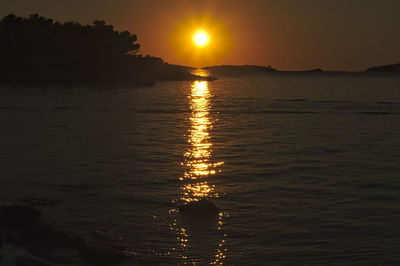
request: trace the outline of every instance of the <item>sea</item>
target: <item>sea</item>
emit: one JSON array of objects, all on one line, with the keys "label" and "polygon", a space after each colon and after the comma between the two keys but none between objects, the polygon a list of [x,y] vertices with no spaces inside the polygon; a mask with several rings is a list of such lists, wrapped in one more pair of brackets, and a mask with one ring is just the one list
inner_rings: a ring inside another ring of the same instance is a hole
[{"label": "sea", "polygon": [[[64,231],[72,232],[92,241],[106,242],[124,247],[133,257],[119,265],[400,265],[400,77],[387,76],[327,75],[260,76],[220,78],[214,81],[177,81],[159,82],[153,87],[134,88],[125,86],[30,88],[3,86],[0,91],[0,204],[32,204],[42,212],[42,221]],[[179,212],[179,206],[205,198],[220,208],[216,216],[190,216]]]}]

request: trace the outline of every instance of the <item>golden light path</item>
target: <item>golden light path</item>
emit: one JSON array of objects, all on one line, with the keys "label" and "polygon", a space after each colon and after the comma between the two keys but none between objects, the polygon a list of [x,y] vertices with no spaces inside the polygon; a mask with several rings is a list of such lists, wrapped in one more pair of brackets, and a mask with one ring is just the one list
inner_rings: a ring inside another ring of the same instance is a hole
[{"label": "golden light path", "polygon": [[[210,131],[214,122],[210,114],[211,108],[210,99],[212,96],[209,89],[207,81],[195,81],[191,87],[191,92],[188,97],[191,111],[190,120],[190,127],[188,136],[189,150],[184,154],[185,160],[182,165],[185,169],[183,177],[179,178],[182,183],[180,201],[185,202],[189,202],[199,200],[203,198],[218,198],[219,194],[215,190],[215,185],[210,185],[209,178],[222,170],[217,170],[224,162],[211,162],[212,150],[212,144],[210,135]],[[178,247],[175,251],[179,252],[177,255],[183,264],[196,264],[195,257],[191,256],[192,252],[191,248],[197,244],[203,247],[206,243],[196,243],[187,227],[179,224],[175,218],[173,222],[170,226],[171,230],[176,230]],[[211,251],[209,264],[222,265],[225,258],[226,250],[225,246],[226,236],[222,231],[224,213],[220,213],[216,221],[217,225],[216,230],[222,235],[218,243],[212,243],[215,247],[214,251]]]},{"label": "golden light path", "polygon": [[[217,167],[223,164],[223,162],[211,163],[210,161],[211,157],[212,145],[209,132],[212,127],[212,122],[210,116],[210,105],[209,98],[211,97],[207,81],[195,81],[192,86],[190,98],[191,118],[190,116],[191,126],[188,139],[190,146],[189,150],[185,154],[185,165],[187,169],[181,180],[188,179],[196,180],[215,174]],[[193,188],[186,192],[190,196],[181,199],[188,201],[196,200],[200,197],[205,197],[210,196],[214,189],[205,182],[203,182],[204,186],[201,190],[198,185],[194,187],[191,185],[187,187]],[[199,193],[199,191],[204,191],[208,193]],[[213,195],[217,197],[219,195]]]}]

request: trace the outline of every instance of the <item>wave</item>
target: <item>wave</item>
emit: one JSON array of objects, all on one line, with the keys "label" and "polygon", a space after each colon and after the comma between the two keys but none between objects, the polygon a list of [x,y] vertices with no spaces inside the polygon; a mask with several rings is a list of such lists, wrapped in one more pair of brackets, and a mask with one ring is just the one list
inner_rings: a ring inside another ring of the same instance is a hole
[{"label": "wave", "polygon": [[400,105],[400,102],[385,101],[379,101],[377,102],[376,103],[376,104],[389,105]]},{"label": "wave", "polygon": [[315,114],[319,112],[314,111],[301,111],[283,110],[261,110],[259,111],[244,111],[241,113],[252,114]]},{"label": "wave", "polygon": [[52,106],[51,109],[59,111],[65,111],[76,110],[81,109],[81,106]]},{"label": "wave", "polygon": [[322,101],[316,101],[317,103],[330,104],[346,104],[355,103],[355,102],[343,100],[326,100]]},{"label": "wave", "polygon": [[308,99],[298,98],[296,99],[277,99],[274,101],[283,102],[308,102]]},{"label": "wave", "polygon": [[363,112],[359,112],[359,114],[366,115],[398,115],[399,113],[388,112],[384,111],[367,111]]},{"label": "wave", "polygon": [[66,106],[62,106],[42,107],[28,107],[10,106],[0,106],[0,110],[20,111],[31,111],[29,112],[36,111],[47,111],[54,112],[63,111],[67,111],[78,110],[82,108],[79,106],[72,106],[70,107]]},{"label": "wave", "polygon": [[[127,110],[132,111],[135,113],[140,113],[159,114],[175,114],[186,113],[190,113],[193,111],[189,110],[170,109],[155,108],[157,109],[142,109],[134,108],[130,108]],[[210,112],[209,110],[208,112]]]}]

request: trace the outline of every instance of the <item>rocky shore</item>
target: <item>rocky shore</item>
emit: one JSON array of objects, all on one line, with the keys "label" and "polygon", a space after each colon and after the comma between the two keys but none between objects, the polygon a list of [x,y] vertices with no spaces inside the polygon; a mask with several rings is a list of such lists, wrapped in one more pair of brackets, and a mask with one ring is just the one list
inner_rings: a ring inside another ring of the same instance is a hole
[{"label": "rocky shore", "polygon": [[40,222],[41,212],[35,208],[27,205],[11,205],[0,207],[0,264],[13,263],[10,265],[23,266],[71,265],[118,265],[119,263],[134,257],[133,253],[121,247],[110,244],[89,243],[86,239],[67,232],[58,230],[50,225]]}]

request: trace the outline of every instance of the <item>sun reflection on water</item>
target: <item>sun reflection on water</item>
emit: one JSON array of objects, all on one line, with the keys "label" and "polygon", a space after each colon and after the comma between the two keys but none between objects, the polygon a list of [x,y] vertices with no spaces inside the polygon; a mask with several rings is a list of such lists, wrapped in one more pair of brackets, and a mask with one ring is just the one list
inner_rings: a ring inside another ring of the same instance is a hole
[{"label": "sun reflection on water", "polygon": [[[203,179],[218,172],[217,168],[223,164],[222,162],[211,163],[212,144],[210,136],[210,130],[212,129],[213,123],[210,113],[211,106],[210,101],[211,96],[207,81],[195,81],[192,86],[190,96],[188,96],[190,101],[191,116],[190,118],[191,126],[188,137],[188,142],[190,145],[189,150],[184,154],[185,158],[185,162],[183,164],[185,167],[185,171],[184,176],[179,179],[181,180],[194,180]],[[214,192],[215,190],[215,186],[211,185],[206,181],[202,181],[186,184],[182,188],[183,194],[181,200],[188,202],[207,197],[218,197],[218,194]]]},{"label": "sun reflection on water", "polygon": [[[210,101],[211,95],[207,81],[195,81],[191,87],[191,92],[188,98],[191,111],[190,120],[190,128],[188,132],[188,139],[189,147],[187,151],[184,155],[185,160],[182,164],[184,171],[184,175],[178,179],[181,181],[181,193],[179,201],[186,203],[199,200],[203,198],[218,198],[219,195],[214,184],[210,183],[210,177],[220,172],[220,167],[225,163],[212,161],[212,150],[213,146],[210,134],[214,121],[211,113],[211,106]],[[200,261],[195,259],[197,256],[192,254],[197,244],[202,248],[211,248],[211,246],[206,246],[197,239],[198,236],[191,235],[191,228],[178,222],[179,219],[174,219],[170,225],[170,229],[176,232],[177,248],[173,249],[181,264],[195,264]],[[217,234],[221,236],[217,242],[212,243],[213,248],[209,252],[210,264],[222,265],[226,257],[226,247],[225,249],[226,236],[223,232],[224,219],[224,215],[221,211],[216,219],[215,230],[217,231],[211,235],[213,240]],[[170,210],[171,215],[177,214],[177,209]]]}]

